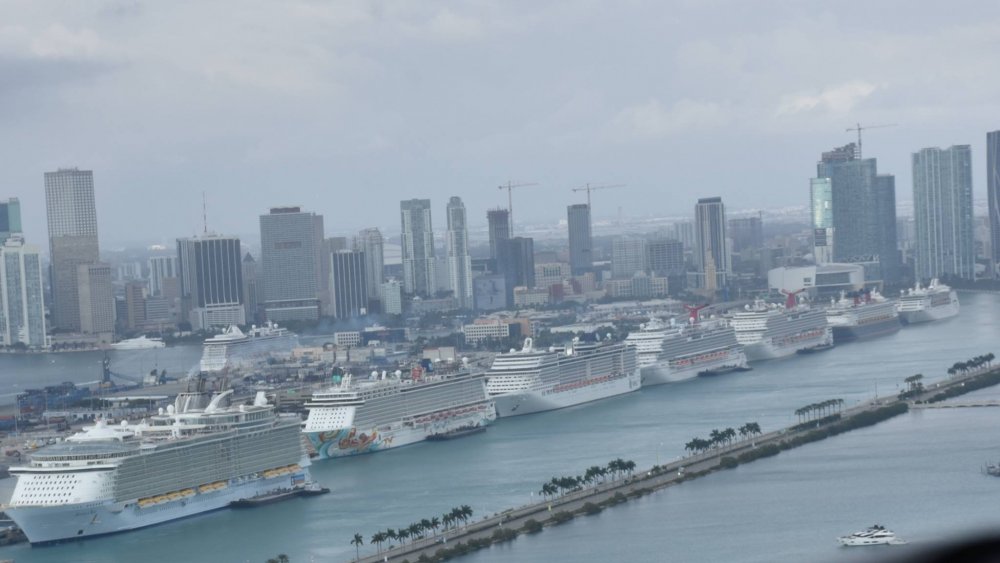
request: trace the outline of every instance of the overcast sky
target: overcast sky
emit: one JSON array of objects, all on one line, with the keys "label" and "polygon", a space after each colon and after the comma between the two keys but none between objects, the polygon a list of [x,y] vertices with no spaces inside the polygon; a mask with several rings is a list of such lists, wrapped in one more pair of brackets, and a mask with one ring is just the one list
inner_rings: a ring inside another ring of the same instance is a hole
[{"label": "overcast sky", "polygon": [[731,209],[805,204],[818,153],[855,139],[844,129],[854,124],[898,123],[865,135],[865,155],[879,157],[879,171],[897,174],[897,199],[911,200],[910,153],[922,147],[972,144],[976,198],[985,197],[985,133],[1000,128],[1000,2],[871,2],[706,0],[589,2],[277,1],[162,2],[2,0],[0,9],[0,197],[21,197],[28,238],[46,246],[42,172],[70,165],[94,170],[102,246],[169,239],[201,231],[201,191],[207,191],[209,229],[232,234],[257,233],[257,216],[273,205],[296,204],[325,215],[328,235],[345,234],[370,224],[398,230],[400,198],[431,197],[436,229],[443,229],[447,197],[462,196],[473,224],[485,222],[485,209],[507,202],[498,185],[509,180],[538,182],[514,192],[516,219],[552,222],[564,216],[566,204],[585,200],[569,188],[588,182],[625,183],[627,188],[594,193],[595,215],[689,215],[697,197],[720,195]]}]

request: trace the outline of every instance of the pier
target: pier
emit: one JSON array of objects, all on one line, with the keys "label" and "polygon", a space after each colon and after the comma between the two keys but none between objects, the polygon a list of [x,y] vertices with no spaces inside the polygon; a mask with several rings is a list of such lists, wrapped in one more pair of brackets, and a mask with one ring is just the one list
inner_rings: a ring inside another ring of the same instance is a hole
[{"label": "pier", "polygon": [[[637,471],[633,475],[588,487],[538,502],[509,509],[474,522],[361,557],[358,561],[362,563],[436,561],[459,556],[489,545],[515,539],[518,534],[539,532],[546,526],[557,525],[578,515],[588,514],[721,469],[726,469],[836,434],[883,421],[905,412],[910,408],[948,408],[1000,406],[1000,401],[973,401],[948,403],[936,397],[969,392],[1000,383],[1000,368],[984,367],[937,383],[917,396],[902,400],[895,397],[872,400],[842,411],[836,421],[827,423],[801,424],[768,433],[642,471]],[[536,523],[533,531],[524,525],[533,519]]]}]

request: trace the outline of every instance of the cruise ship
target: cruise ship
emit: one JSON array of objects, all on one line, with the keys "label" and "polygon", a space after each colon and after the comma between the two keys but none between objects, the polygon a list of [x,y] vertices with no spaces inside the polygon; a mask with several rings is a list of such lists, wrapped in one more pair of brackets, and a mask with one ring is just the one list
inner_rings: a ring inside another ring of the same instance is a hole
[{"label": "cruise ship", "polygon": [[298,417],[278,416],[261,391],[251,405],[224,406],[232,390],[209,397],[204,393],[180,393],[172,406],[136,424],[110,425],[101,420],[62,441],[33,452],[29,465],[9,468],[17,480],[9,505],[3,509],[34,544],[84,538],[131,530],[222,508],[237,500],[249,499],[306,485],[309,481],[308,460],[300,437]]},{"label": "cruise ship", "polygon": [[371,379],[354,381],[349,374],[339,385],[313,394],[305,406],[310,413],[303,425],[303,431],[321,459],[363,454],[411,444],[433,437],[442,437],[486,426],[496,419],[496,408],[486,392],[484,375],[460,374],[422,377],[418,379],[402,380],[398,375],[387,378],[373,373]]},{"label": "cruise ship", "polygon": [[291,351],[298,343],[297,336],[288,330],[269,322],[262,326],[253,325],[248,332],[244,332],[234,325],[230,326],[221,333],[204,341],[202,357],[200,361],[200,371],[204,373],[213,373],[249,365],[270,353]]},{"label": "cruise ship", "polygon": [[635,348],[622,343],[606,344],[574,344],[563,349],[534,350],[532,338],[526,338],[522,350],[496,355],[487,376],[487,390],[495,402],[498,415],[502,417],[523,415],[571,406],[639,390],[641,386],[641,375]]},{"label": "cruise ship", "polygon": [[712,319],[680,325],[665,323],[658,319],[652,319],[637,331],[629,334],[624,343],[636,349],[642,376],[642,385],[652,385],[682,381],[696,376],[749,369],[743,346],[737,340],[734,330],[722,319]]},{"label": "cruise ship", "polygon": [[165,342],[159,338],[148,338],[144,335],[138,337],[124,340],[111,344],[111,348],[117,350],[127,350],[146,349],[161,348],[165,347]]},{"label": "cruise ship", "polygon": [[940,320],[959,315],[959,302],[957,293],[948,286],[940,283],[937,279],[933,279],[928,287],[922,287],[918,282],[914,288],[902,291],[897,306],[900,317],[903,322],[910,324]]},{"label": "cruise ship", "polygon": [[824,311],[796,305],[794,294],[788,294],[788,299],[785,306],[770,304],[758,299],[743,310],[732,314],[731,322],[738,342],[743,345],[748,361],[754,361],[774,359],[790,356],[800,351],[827,348],[833,344],[833,336]]},{"label": "cruise ship", "polygon": [[826,310],[827,320],[833,331],[834,342],[839,343],[881,336],[897,332],[901,327],[898,311],[895,303],[884,298],[876,291],[866,291],[847,298],[842,292],[840,299],[832,302]]}]

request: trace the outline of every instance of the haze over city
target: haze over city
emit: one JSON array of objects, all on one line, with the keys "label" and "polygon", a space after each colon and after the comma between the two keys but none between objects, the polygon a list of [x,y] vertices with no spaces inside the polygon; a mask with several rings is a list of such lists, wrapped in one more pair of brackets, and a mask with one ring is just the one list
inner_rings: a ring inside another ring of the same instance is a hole
[{"label": "haze over city", "polygon": [[721,195],[731,209],[804,205],[820,152],[856,139],[845,129],[855,124],[898,124],[866,133],[864,155],[879,158],[879,170],[896,175],[899,202],[911,200],[910,154],[924,147],[972,144],[975,198],[985,196],[983,117],[1000,112],[1000,61],[988,55],[1000,49],[1000,6],[989,2],[958,2],[953,9],[925,11],[898,0],[857,9],[817,2],[647,2],[550,4],[486,2],[458,3],[316,2],[179,4],[118,1],[58,4],[8,1],[0,31],[0,118],[3,122],[1,195],[20,197],[27,239],[46,240],[42,172],[70,165],[93,171],[103,246],[170,241],[202,231],[201,194],[207,192],[209,229],[224,233],[256,233],[258,216],[274,205],[298,205],[326,216],[329,234],[346,234],[368,225],[398,229],[398,200],[411,197],[430,198],[437,215],[452,194],[464,198],[472,225],[485,223],[485,209],[507,203],[496,186],[510,179],[540,184],[514,195],[517,221],[557,221],[568,204],[584,200],[569,189],[587,182],[621,182],[629,187],[594,199],[595,215],[689,215],[698,196]]}]

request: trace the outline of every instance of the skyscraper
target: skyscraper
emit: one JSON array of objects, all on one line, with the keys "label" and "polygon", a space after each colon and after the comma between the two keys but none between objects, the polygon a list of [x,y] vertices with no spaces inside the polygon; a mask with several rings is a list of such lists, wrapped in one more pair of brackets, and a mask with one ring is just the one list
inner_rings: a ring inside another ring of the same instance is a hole
[{"label": "skyscraper", "polygon": [[384,239],[379,229],[373,227],[361,230],[354,242],[354,249],[363,252],[365,257],[365,278],[367,282],[367,292],[369,303],[368,307],[369,312],[382,311],[381,296],[381,288],[384,277]]},{"label": "skyscraper", "polygon": [[877,263],[881,269],[878,274],[866,270],[866,279],[871,280],[873,275],[889,283],[896,283],[900,279],[898,250],[896,246],[896,230],[894,180],[892,175],[878,175],[876,158],[856,159],[856,145],[851,143],[823,154],[817,166],[817,178],[829,178],[831,183],[831,200],[833,231],[833,257],[835,262]]},{"label": "skyscraper", "polygon": [[333,316],[338,319],[355,318],[366,314],[369,299],[367,278],[366,257],[363,251],[342,250],[331,254],[331,287]]},{"label": "skyscraper", "polygon": [[105,263],[87,263],[77,265],[77,273],[80,325],[80,332],[97,335],[100,342],[110,343],[113,338],[116,318],[115,311],[115,300],[113,295],[111,266]]},{"label": "skyscraper", "polygon": [[813,248],[814,260],[818,265],[833,262],[833,237],[832,190],[832,181],[828,178],[812,178],[810,182],[810,197],[811,219],[813,234]]},{"label": "skyscraper", "polygon": [[435,285],[435,257],[430,203],[430,199],[411,199],[400,202],[401,218],[403,281],[404,291],[412,295],[427,296],[433,294]]},{"label": "skyscraper", "polygon": [[231,324],[246,325],[246,318],[242,298],[243,283],[240,238],[218,235],[203,236],[177,239],[180,286],[182,299],[187,317],[195,330],[227,326]]},{"label": "skyscraper", "polygon": [[504,208],[494,208],[487,211],[490,251],[490,258],[496,260],[498,253],[498,247],[500,241],[509,239],[511,235],[510,230],[510,223],[508,210]]},{"label": "skyscraper", "polygon": [[[99,261],[98,234],[94,193],[93,172],[74,168],[44,173],[48,230],[50,249],[52,299],[51,311],[54,328],[71,331],[81,331],[81,312],[80,295],[77,275],[80,264],[93,264]],[[113,302],[111,298],[98,300],[102,303]]]},{"label": "skyscraper", "polygon": [[260,216],[261,253],[265,300],[264,308],[267,319],[273,321],[304,320],[317,320],[321,314],[320,301],[326,297],[329,281],[324,279],[329,258],[324,250],[323,217],[314,213],[304,212],[298,207],[272,207],[269,214]]},{"label": "skyscraper", "polygon": [[729,238],[732,242],[731,253],[741,253],[746,250],[753,251],[758,251],[764,248],[763,226],[761,217],[757,216],[734,218],[729,220],[728,227],[728,232]]},{"label": "skyscraper", "polygon": [[575,204],[567,207],[567,218],[569,245],[569,254],[571,271],[574,276],[589,272],[593,267],[593,251],[590,207],[586,204]]},{"label": "skyscraper", "polygon": [[731,256],[729,243],[727,239],[727,224],[724,205],[720,197],[699,198],[695,211],[696,218],[695,225],[696,244],[695,261],[701,274],[709,276],[714,272],[714,280],[705,279],[705,288],[720,288],[726,286],[728,277],[731,273]]},{"label": "skyscraper", "polygon": [[163,296],[163,280],[166,278],[176,278],[179,276],[178,271],[178,256],[155,256],[150,258],[147,265],[149,272],[149,293],[153,296]]},{"label": "skyscraper", "polygon": [[19,199],[15,198],[11,198],[6,201],[0,201],[0,245],[13,234],[22,232],[20,209]]},{"label": "skyscraper", "polygon": [[987,178],[989,217],[990,225],[991,267],[992,277],[997,276],[998,266],[1000,262],[1000,130],[987,133]]},{"label": "skyscraper", "polygon": [[124,287],[125,297],[125,309],[124,314],[126,327],[130,330],[138,330],[146,320],[145,293],[146,288],[145,282],[137,280],[131,280],[126,282]]},{"label": "skyscraper", "polygon": [[242,273],[242,299],[247,323],[256,323],[262,299],[262,290],[259,278],[259,269],[257,263],[249,252],[244,255],[241,267]]},{"label": "skyscraper", "polygon": [[447,241],[448,267],[450,279],[450,286],[460,308],[473,308],[473,301],[471,259],[468,249],[468,234],[466,216],[466,210],[461,198],[454,196],[450,198],[446,209],[447,219]]},{"label": "skyscraper", "polygon": [[499,273],[504,276],[508,304],[513,303],[513,293],[515,287],[522,287],[533,288],[535,284],[534,274],[535,270],[534,263],[533,239],[525,237],[514,237],[505,241],[499,246],[498,267]]},{"label": "skyscraper", "polygon": [[0,345],[11,346],[19,343],[31,348],[41,348],[46,346],[46,332],[44,298],[41,262],[39,251],[36,247],[25,245],[23,239],[17,236],[10,236],[0,244]]},{"label": "skyscraper", "polygon": [[682,241],[662,238],[647,241],[647,265],[653,275],[661,277],[683,274],[685,270],[684,250]]},{"label": "skyscraper", "polygon": [[616,237],[613,242],[611,267],[612,271],[612,277],[616,279],[625,279],[630,278],[638,272],[645,272],[647,268],[647,257],[646,240],[641,238],[627,237]]},{"label": "skyscraper", "polygon": [[947,149],[925,148],[912,155],[915,225],[916,230],[915,275],[918,280],[938,277],[947,274],[973,280],[975,276],[974,228],[971,165],[971,149],[969,145],[958,145]]}]

